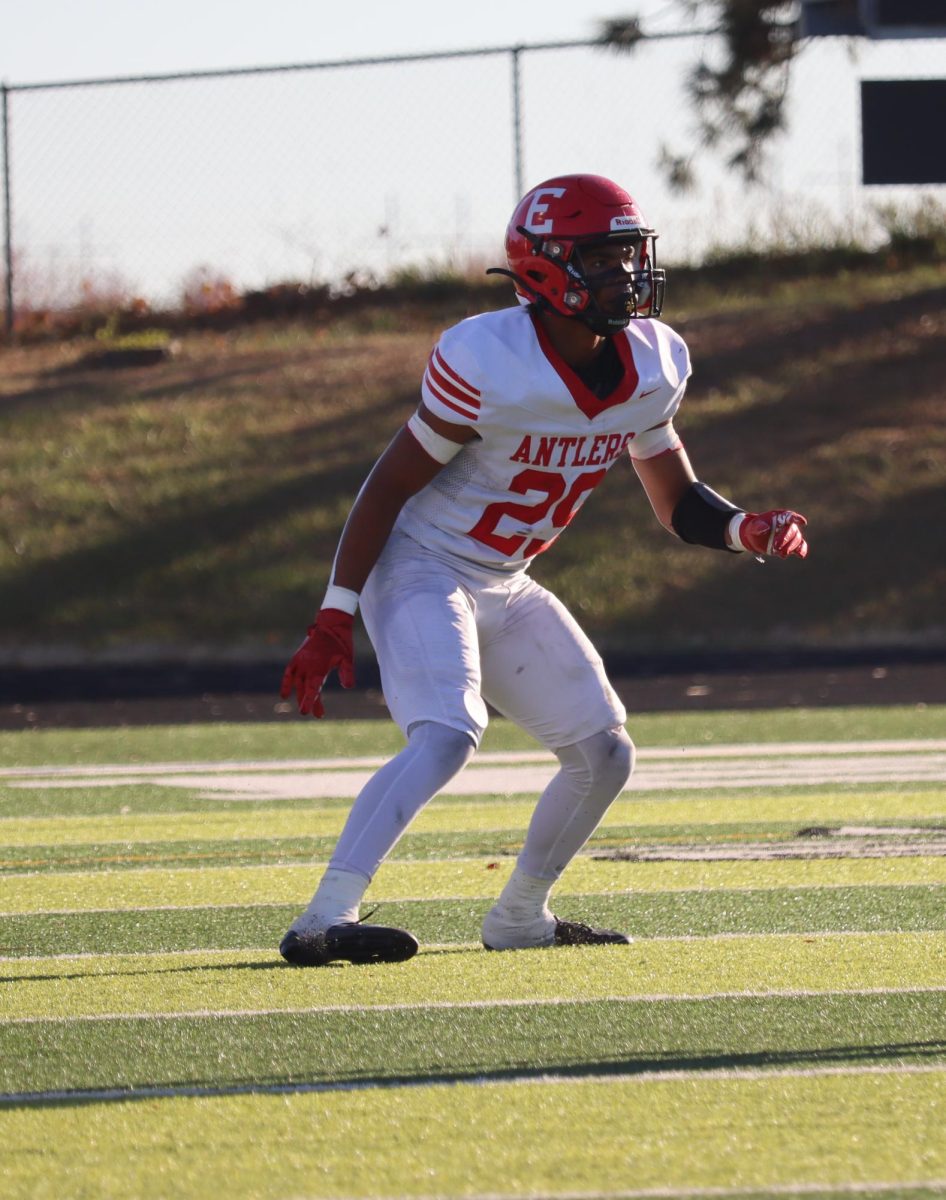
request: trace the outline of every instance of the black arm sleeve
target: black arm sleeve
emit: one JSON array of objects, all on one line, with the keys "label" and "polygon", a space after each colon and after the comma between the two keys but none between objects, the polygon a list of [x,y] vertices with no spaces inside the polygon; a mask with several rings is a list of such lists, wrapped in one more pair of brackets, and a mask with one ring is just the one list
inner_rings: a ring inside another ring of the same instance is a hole
[{"label": "black arm sleeve", "polygon": [[673,530],[684,542],[701,545],[711,548],[738,552],[726,544],[726,532],[733,515],[744,511],[719,495],[704,483],[695,480],[673,510],[671,521]]}]

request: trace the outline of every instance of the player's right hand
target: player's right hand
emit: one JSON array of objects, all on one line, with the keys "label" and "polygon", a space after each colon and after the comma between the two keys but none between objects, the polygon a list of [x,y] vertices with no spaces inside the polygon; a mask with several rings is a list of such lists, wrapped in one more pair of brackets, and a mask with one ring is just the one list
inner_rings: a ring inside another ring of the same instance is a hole
[{"label": "player's right hand", "polygon": [[743,549],[757,554],[786,558],[793,555],[803,558],[807,556],[808,546],[803,531],[808,519],[793,510],[774,510],[761,514],[745,513],[737,531],[738,540]]},{"label": "player's right hand", "polygon": [[337,669],[342,687],[350,688],[355,685],[353,639],[353,616],[337,609],[320,609],[313,625],[308,628],[307,637],[292,657],[283,675],[280,695],[285,701],[295,690],[300,714],[321,718],[325,715],[321,692],[326,678],[333,669]]}]

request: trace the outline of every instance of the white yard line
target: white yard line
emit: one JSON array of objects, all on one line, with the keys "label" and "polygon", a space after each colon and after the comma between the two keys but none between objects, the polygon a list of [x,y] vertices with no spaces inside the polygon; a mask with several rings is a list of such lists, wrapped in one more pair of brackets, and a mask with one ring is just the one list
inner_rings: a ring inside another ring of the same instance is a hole
[{"label": "white yard line", "polygon": [[[541,1200],[740,1200],[747,1197],[753,1199],[764,1196],[795,1196],[872,1195],[897,1197],[910,1190],[929,1192],[931,1196],[941,1192],[946,1193],[946,1180],[906,1181],[772,1184],[738,1188],[716,1187],[665,1187],[597,1192],[563,1192],[543,1191]],[[492,1193],[464,1193],[464,1200],[540,1200],[534,1193]],[[442,1194],[424,1196],[384,1195],[378,1193],[374,1200],[443,1200]]]},{"label": "white yard line", "polygon": [[[946,1180],[906,1181],[771,1184],[737,1188],[717,1187],[665,1187],[593,1192],[560,1192],[547,1190],[542,1193],[541,1200],[740,1200],[747,1197],[751,1200],[764,1196],[798,1196],[869,1195],[898,1197],[909,1190],[925,1191],[933,1195],[946,1192]],[[535,1193],[463,1193],[463,1200],[540,1200]],[[384,1195],[377,1193],[374,1200],[443,1200],[443,1194],[422,1196]],[[649,1074],[648,1080],[656,1078]]]},{"label": "white yard line", "polygon": [[[762,1196],[808,1196],[823,1197],[837,1194],[891,1196],[896,1197],[909,1190],[928,1191],[932,1195],[942,1190],[946,1193],[946,1180],[927,1181],[861,1182],[779,1184],[739,1188],[713,1187],[694,1187],[653,1188],[597,1192],[543,1192],[543,1200],[739,1200],[744,1197],[756,1198]],[[464,1200],[538,1200],[530,1193],[464,1193]],[[378,1194],[375,1200],[443,1200],[441,1195],[417,1196],[390,1195],[385,1196]]]},{"label": "white yard line", "polygon": [[[243,772],[377,768],[388,760],[383,756],[364,756],[308,759],[275,760],[160,762],[134,766],[125,764],[42,766],[0,768],[0,778],[106,775],[127,776],[238,771]],[[812,741],[726,744],[712,746],[639,748],[638,759],[645,761],[696,759],[782,757],[800,754],[833,755],[946,752],[946,739],[880,740],[817,742]],[[479,752],[473,763],[493,765],[554,762],[553,756],[543,751]]]},{"label": "white yard line", "polygon": [[[937,743],[890,743],[866,743],[855,753],[838,753],[836,743],[823,746],[773,744],[754,747],[716,747],[717,754],[703,756],[701,751],[642,753],[626,792],[752,788],[863,783],[946,783],[946,751]],[[195,764],[159,764],[146,767],[16,768],[0,775],[9,788],[34,790],[123,787],[148,785],[197,791],[199,800],[268,800],[345,798],[357,795],[381,760],[348,760],[299,763]],[[558,767],[549,755],[483,756],[475,760],[443,790],[451,796],[529,794],[543,789]]]},{"label": "white yard line", "polygon": [[[946,992],[946,986],[922,986],[903,988],[754,989],[700,993],[626,993],[597,996],[526,998],[460,1001],[408,1001],[400,1003],[362,1004],[351,1003],[290,1007],[211,1009],[195,1009],[183,1011],[136,1011],[66,1016],[29,1016],[0,1019],[0,1027],[39,1024],[61,1025],[121,1021],[177,1021],[195,1019],[250,1018],[274,1016],[303,1016],[334,1013],[423,1012],[431,1010],[469,1010],[573,1006],[612,1003],[674,1003],[748,999],[792,999],[800,997],[867,996],[898,996]],[[96,975],[88,975],[89,980],[97,979]],[[21,982],[30,982],[26,975]]]}]

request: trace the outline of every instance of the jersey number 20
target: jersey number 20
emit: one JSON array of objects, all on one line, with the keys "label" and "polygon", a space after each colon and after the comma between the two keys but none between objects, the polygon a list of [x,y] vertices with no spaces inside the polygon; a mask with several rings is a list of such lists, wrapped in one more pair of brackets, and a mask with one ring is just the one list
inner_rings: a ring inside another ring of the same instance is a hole
[{"label": "jersey number 20", "polygon": [[[587,494],[594,489],[606,473],[606,468],[584,473],[576,477],[566,494],[566,478],[558,474],[529,468],[516,475],[509,484],[509,491],[524,495],[529,492],[543,493],[542,498],[533,504],[510,501],[499,501],[488,505],[474,527],[469,532],[475,539],[509,557],[518,556],[520,549],[524,558],[531,557],[546,549],[572,520]],[[502,535],[495,530],[503,516],[532,526],[547,519],[552,507],[551,522],[556,532],[547,540],[531,538],[524,532]]]}]

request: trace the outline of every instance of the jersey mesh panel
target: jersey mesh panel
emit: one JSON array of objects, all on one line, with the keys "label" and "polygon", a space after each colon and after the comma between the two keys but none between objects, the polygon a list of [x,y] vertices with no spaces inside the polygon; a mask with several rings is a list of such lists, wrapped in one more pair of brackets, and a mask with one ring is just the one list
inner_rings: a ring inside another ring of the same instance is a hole
[{"label": "jersey mesh panel", "polygon": [[[440,494],[444,501],[450,501],[456,499],[477,472],[477,465],[475,455],[461,451],[434,479],[430,485],[431,490]],[[441,503],[428,506],[428,511],[437,511],[442,507]]]}]

